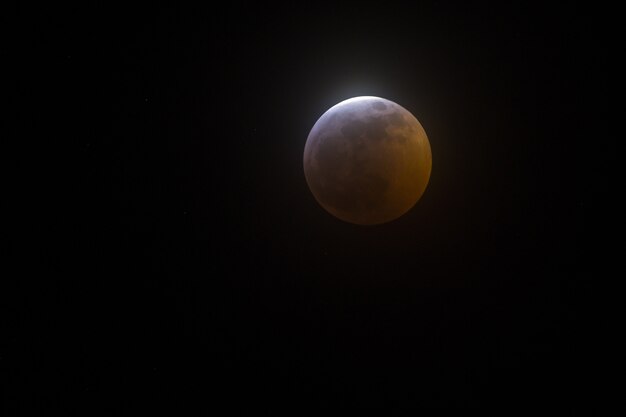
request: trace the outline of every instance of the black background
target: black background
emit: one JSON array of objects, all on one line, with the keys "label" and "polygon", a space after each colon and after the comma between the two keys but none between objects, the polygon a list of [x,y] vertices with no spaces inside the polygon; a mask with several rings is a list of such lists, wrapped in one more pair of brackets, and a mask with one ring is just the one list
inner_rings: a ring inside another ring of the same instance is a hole
[{"label": "black background", "polygon": [[[547,404],[567,411],[595,405],[599,374],[596,344],[602,329],[592,314],[599,305],[591,284],[605,273],[604,224],[611,137],[602,119],[610,86],[605,58],[610,52],[608,10],[509,2],[505,5],[433,2],[327,5],[305,3],[286,6],[232,2],[228,5],[115,8],[108,6],[38,10],[36,19],[47,23],[45,32],[32,20],[24,29],[31,47],[44,46],[47,53],[29,73],[27,101],[36,109],[21,121],[46,139],[39,159],[51,167],[37,176],[36,203],[28,206],[22,240],[30,255],[15,279],[17,290],[6,293],[15,305],[3,318],[2,368],[8,382],[3,399],[6,415],[36,415],[42,410],[62,409],[65,415],[144,415],[169,409],[183,415],[205,414],[224,408],[262,413],[289,405],[300,411],[319,408],[378,408],[390,413],[430,408],[471,407],[504,411]],[[399,103],[418,118],[428,134],[433,152],[433,171],[425,195],[406,216],[385,225],[362,227],[342,222],[325,213],[308,190],[302,170],[302,154],[308,132],[322,112],[343,99],[360,95],[376,95]]]}]

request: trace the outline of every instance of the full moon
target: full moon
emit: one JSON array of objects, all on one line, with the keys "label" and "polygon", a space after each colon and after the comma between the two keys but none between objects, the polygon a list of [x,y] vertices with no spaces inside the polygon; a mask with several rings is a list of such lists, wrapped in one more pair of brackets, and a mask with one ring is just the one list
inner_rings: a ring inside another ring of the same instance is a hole
[{"label": "full moon", "polygon": [[361,225],[371,225],[389,222],[405,214],[418,202],[427,187],[432,167],[432,156],[429,140],[419,121],[405,108],[387,99],[370,96],[360,96],[343,101],[328,109],[315,123],[308,136],[304,150],[303,162],[305,178],[314,197],[325,210],[343,221]]}]

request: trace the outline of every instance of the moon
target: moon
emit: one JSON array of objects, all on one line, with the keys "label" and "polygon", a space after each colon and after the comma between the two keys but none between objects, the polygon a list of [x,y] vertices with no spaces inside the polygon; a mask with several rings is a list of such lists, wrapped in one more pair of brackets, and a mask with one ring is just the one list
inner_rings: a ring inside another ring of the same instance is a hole
[{"label": "moon", "polygon": [[329,213],[346,222],[362,225],[373,225],[389,222],[403,215],[411,209],[423,195],[429,181],[432,165],[432,157],[430,144],[425,131],[419,121],[405,108],[387,99],[371,96],[360,96],[343,101],[328,109],[315,123],[309,134],[305,145],[303,161],[305,178],[310,189],[317,202]]}]

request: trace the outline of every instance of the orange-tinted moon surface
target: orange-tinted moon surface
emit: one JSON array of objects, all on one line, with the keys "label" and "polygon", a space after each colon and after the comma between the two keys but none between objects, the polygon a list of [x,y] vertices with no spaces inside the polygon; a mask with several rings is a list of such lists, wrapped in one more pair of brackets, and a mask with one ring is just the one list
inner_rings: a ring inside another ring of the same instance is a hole
[{"label": "orange-tinted moon surface", "polygon": [[432,159],[430,144],[424,129],[416,118],[408,110],[393,102],[379,97],[363,96],[343,101],[330,108],[317,120],[307,139],[304,151],[304,173],[311,192],[322,207],[336,217],[347,222],[363,225],[371,225],[389,222],[403,215],[413,207],[425,191],[431,173]]}]

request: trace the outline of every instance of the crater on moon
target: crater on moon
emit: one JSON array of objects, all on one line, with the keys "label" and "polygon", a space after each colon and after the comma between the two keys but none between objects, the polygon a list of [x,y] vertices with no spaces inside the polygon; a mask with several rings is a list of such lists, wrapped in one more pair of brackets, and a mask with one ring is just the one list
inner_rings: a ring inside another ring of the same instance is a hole
[{"label": "crater on moon", "polygon": [[345,221],[358,224],[376,224],[388,222],[404,214],[419,200],[425,189],[429,179],[432,163],[430,146],[425,131],[415,117],[400,105],[382,98],[365,96],[346,100],[332,107],[320,117],[313,127],[307,139],[304,152],[304,172],[309,187],[319,204],[333,215]]}]

